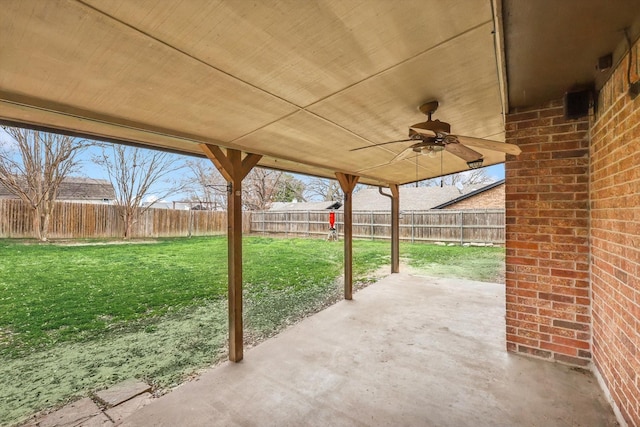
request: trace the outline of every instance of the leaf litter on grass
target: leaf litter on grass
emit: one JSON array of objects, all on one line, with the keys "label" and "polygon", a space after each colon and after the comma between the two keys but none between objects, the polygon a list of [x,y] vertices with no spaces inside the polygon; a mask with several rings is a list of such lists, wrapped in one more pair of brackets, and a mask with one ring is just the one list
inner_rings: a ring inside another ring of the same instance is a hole
[{"label": "leaf litter on grass", "polygon": [[135,378],[147,381],[157,388],[169,388],[176,385],[196,368],[209,366],[221,360],[226,355],[227,323],[226,300],[217,300],[199,307],[184,309],[165,319],[151,323],[140,330],[113,333],[101,338],[81,343],[63,343],[43,351],[37,351],[20,358],[0,358],[0,426],[17,422],[46,407],[57,406],[93,391],[104,388],[127,379]]}]

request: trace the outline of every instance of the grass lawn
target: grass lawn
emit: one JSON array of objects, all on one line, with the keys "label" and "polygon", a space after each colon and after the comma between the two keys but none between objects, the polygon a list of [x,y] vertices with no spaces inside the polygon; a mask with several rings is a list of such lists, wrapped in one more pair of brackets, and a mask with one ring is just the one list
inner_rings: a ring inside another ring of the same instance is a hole
[{"label": "grass lawn", "polygon": [[[187,376],[226,357],[227,322],[226,237],[168,239],[149,244],[40,245],[0,240],[0,425],[11,424],[42,408],[52,406],[129,378],[143,379],[162,389],[177,384]],[[246,337],[252,343],[276,333],[284,327],[340,298],[343,290],[338,280],[342,272],[342,244],[309,239],[282,239],[247,237],[244,241],[244,281]],[[470,248],[401,244],[401,255],[409,266],[427,274],[495,281],[502,269],[504,252],[502,248]],[[354,281],[370,282],[372,273],[389,262],[389,242],[355,241],[354,246]]]}]

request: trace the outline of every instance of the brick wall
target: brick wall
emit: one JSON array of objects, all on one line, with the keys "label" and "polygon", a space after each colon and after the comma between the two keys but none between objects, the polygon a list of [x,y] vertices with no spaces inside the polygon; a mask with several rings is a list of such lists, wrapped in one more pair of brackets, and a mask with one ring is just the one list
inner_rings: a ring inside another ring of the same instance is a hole
[{"label": "brick wall", "polygon": [[563,101],[557,100],[535,108],[515,110],[507,116],[506,133],[507,142],[519,145],[523,152],[516,158],[509,155],[505,164],[506,184],[505,194],[506,222],[506,307],[507,349],[511,351],[583,366],[589,363],[591,356],[591,326],[589,284],[588,209],[588,164],[589,160],[588,119],[570,121],[563,119]]},{"label": "brick wall", "polygon": [[[593,360],[610,393],[628,424],[640,427],[640,96],[633,101],[627,93],[627,58],[617,69],[599,94],[598,111],[591,130],[590,194],[591,212],[591,276],[593,331]],[[633,69],[637,69],[639,49],[636,44],[634,56],[635,62]]]},{"label": "brick wall", "polygon": [[481,193],[468,199],[466,199],[452,205],[446,207],[445,209],[453,209],[457,210],[468,209],[505,209],[505,185],[503,184]]}]

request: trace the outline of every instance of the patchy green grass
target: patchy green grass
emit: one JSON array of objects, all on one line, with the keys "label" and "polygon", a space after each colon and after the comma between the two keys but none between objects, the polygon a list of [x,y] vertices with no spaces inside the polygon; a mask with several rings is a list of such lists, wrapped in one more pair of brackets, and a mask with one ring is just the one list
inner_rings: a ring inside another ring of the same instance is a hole
[{"label": "patchy green grass", "polygon": [[[94,244],[86,246],[24,243],[0,239],[0,426],[14,422],[40,409],[55,405],[129,378],[144,379],[161,389],[175,385],[192,373],[226,357],[227,321],[226,237],[166,239],[152,244]],[[340,298],[343,244],[321,240],[248,237],[244,241],[244,282],[246,336],[250,343],[275,334],[284,327]],[[494,276],[502,267],[503,250],[492,248],[462,248],[407,244],[400,247],[402,255],[412,267],[436,276],[453,270],[454,275],[480,280]],[[389,263],[389,242],[355,241],[354,246],[354,280],[364,282],[375,280],[373,272]]]},{"label": "patchy green grass", "polygon": [[30,245],[17,244],[4,240],[0,244],[0,326],[5,339],[0,341],[0,355],[19,356],[63,342],[87,340],[113,330],[125,328],[130,322],[157,317],[178,309],[203,303],[208,300],[224,299],[226,294],[226,269],[222,267],[226,265],[226,244],[223,238],[163,241],[155,244],[134,244],[82,246]]},{"label": "patchy green grass", "polygon": [[401,255],[406,261],[408,265],[422,274],[439,277],[450,277],[489,282],[503,282],[505,248],[497,247],[472,247],[450,246],[439,246],[420,244],[403,244],[401,248]]}]

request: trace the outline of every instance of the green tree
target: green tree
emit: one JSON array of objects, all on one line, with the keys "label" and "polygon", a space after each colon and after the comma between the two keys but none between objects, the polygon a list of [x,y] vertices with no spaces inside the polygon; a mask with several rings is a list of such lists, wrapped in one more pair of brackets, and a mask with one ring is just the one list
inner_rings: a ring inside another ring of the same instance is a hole
[{"label": "green tree", "polygon": [[272,198],[272,202],[292,202],[296,200],[300,202],[305,201],[304,192],[306,187],[304,183],[289,173],[283,173],[276,187],[276,191]]}]

